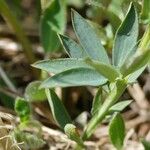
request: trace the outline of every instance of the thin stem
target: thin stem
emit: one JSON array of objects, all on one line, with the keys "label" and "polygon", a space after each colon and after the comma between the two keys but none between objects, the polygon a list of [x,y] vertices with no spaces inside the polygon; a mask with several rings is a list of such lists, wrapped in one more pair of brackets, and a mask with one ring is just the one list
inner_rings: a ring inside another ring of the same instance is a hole
[{"label": "thin stem", "polygon": [[102,121],[105,117],[109,109],[119,98],[123,93],[125,90],[127,86],[127,84],[126,80],[122,80],[118,79],[116,82],[114,87],[106,99],[104,103],[99,111],[91,120],[87,126],[87,127],[84,132],[82,138],[84,141],[90,137],[95,130],[96,128]]},{"label": "thin stem", "polygon": [[[34,63],[36,61],[35,56],[34,56],[32,47],[29,41],[24,32],[24,31],[20,25],[20,24],[15,16],[14,14],[13,16],[13,12],[10,11],[10,9],[5,1],[6,0],[0,0],[0,11],[2,15],[8,24],[15,32],[18,39],[22,45],[22,47],[27,58],[30,64]],[[38,77],[38,73],[37,71],[33,69],[34,76],[37,78]]]},{"label": "thin stem", "polygon": [[7,76],[5,72],[1,66],[0,67],[0,75],[2,79],[3,79],[6,84],[10,89],[11,90],[14,92],[17,92],[17,90],[13,84]]}]

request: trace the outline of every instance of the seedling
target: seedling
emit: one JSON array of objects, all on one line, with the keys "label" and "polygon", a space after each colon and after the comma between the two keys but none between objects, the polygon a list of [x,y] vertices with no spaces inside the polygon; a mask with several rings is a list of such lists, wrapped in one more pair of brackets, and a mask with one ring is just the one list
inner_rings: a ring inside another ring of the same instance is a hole
[{"label": "seedling", "polygon": [[[108,114],[113,116],[109,126],[110,138],[114,146],[119,150],[123,149],[123,143],[125,135],[125,129],[124,122],[119,112],[123,110],[127,106],[132,102],[130,101],[125,101],[117,103],[120,97],[123,93],[128,85],[133,83],[143,71],[146,67],[150,59],[150,51],[149,47],[150,43],[149,39],[150,35],[144,34],[143,38],[141,39],[140,44],[137,42],[138,36],[138,15],[135,6],[131,4],[125,18],[118,29],[115,36],[112,53],[112,65],[106,51],[102,45],[99,38],[95,32],[95,31],[85,19],[76,12],[77,11],[72,10],[72,23],[77,37],[79,41],[79,44],[73,40],[66,36],[59,35],[60,40],[66,52],[70,58],[47,60],[37,62],[32,66],[54,74],[53,76],[45,80],[40,86],[40,88],[45,88],[48,99],[52,112],[57,123],[62,129],[64,129],[70,139],[74,140],[81,148],[85,148],[82,144],[85,140],[89,139],[97,127],[105,118]],[[92,118],[91,119],[85,128],[82,135],[77,134],[76,129],[63,105],[53,90],[57,86],[61,87],[84,86],[95,86],[99,88],[93,102],[93,105],[91,110],[92,114]],[[108,88],[109,86],[105,101],[103,98],[103,92],[107,85]],[[150,28],[148,25],[147,33],[149,33]],[[74,132],[74,136],[72,135]]]}]

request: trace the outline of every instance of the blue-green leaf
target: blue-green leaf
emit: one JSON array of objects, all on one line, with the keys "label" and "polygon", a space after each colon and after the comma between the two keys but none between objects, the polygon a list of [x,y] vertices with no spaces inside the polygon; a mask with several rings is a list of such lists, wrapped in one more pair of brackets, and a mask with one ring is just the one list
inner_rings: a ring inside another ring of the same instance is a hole
[{"label": "blue-green leaf", "polygon": [[115,113],[109,125],[109,136],[113,145],[118,149],[116,150],[120,150],[124,147],[123,146],[125,135],[125,125],[122,117],[119,113]]},{"label": "blue-green leaf", "polygon": [[66,36],[60,35],[59,36],[61,41],[64,48],[69,56],[69,57],[76,58],[82,58],[87,57],[86,51],[82,49],[82,47],[73,40],[70,38]]},{"label": "blue-green leaf", "polygon": [[108,79],[106,79],[98,73],[92,69],[88,68],[75,68],[77,69],[73,69],[67,70],[63,72],[57,74],[49,78],[42,83],[40,87],[43,88],[52,88],[60,86],[61,87],[67,87],[80,86],[84,86],[88,85],[92,86],[96,86],[104,84],[107,80]]},{"label": "blue-green leaf", "polygon": [[33,64],[32,66],[35,66],[33,67],[38,68],[48,72],[57,73],[59,73],[66,70],[76,68],[82,67],[87,68],[93,68],[91,67],[87,64],[85,63],[83,59],[71,58],[66,58],[64,59],[59,59],[49,60],[39,61]]},{"label": "blue-green leaf", "polygon": [[41,41],[45,51],[52,51],[57,50],[60,44],[59,39],[57,35],[57,33],[63,33],[65,29],[66,23],[66,17],[65,10],[66,12],[65,3],[59,0],[54,0],[50,3],[49,7],[47,7],[43,14],[43,15],[41,19],[41,27],[40,25],[41,34],[40,32],[41,37]]},{"label": "blue-green leaf", "polygon": [[75,31],[80,43],[81,43],[82,46],[86,51],[90,58],[91,57],[93,59],[98,60],[105,63],[109,63],[109,60],[106,52],[100,41],[99,37],[98,36],[95,32],[94,30],[85,19],[76,12],[74,11],[72,11],[72,23]]},{"label": "blue-green leaf", "polygon": [[120,67],[124,62],[128,56],[129,52],[130,54],[133,49],[134,51],[134,48],[137,42],[138,32],[138,19],[137,12],[133,4],[132,4],[124,20],[120,26],[116,34],[113,49],[113,64],[116,66]]},{"label": "blue-green leaf", "polygon": [[65,108],[62,102],[53,90],[45,89],[45,90],[48,100],[53,116],[55,120],[62,129],[64,129],[65,125],[72,122],[70,117]]},{"label": "blue-green leaf", "polygon": [[115,81],[116,78],[120,76],[120,73],[112,66],[108,64],[103,63],[96,61],[90,60],[92,59],[87,58],[86,60],[85,58],[85,62],[91,66],[98,72],[110,81],[113,81],[111,82]]}]

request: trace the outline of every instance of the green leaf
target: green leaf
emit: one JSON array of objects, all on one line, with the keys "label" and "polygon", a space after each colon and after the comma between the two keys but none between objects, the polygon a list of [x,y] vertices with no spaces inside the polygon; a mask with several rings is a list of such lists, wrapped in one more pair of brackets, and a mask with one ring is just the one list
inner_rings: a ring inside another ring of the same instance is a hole
[{"label": "green leaf", "polygon": [[137,71],[138,70],[139,70],[147,65],[150,59],[150,49],[146,49],[148,50],[141,51],[137,51],[137,53],[130,59],[126,62],[125,63],[122,67],[121,69],[121,73],[122,73],[124,77],[128,75]]},{"label": "green leaf", "polygon": [[58,97],[54,91],[53,90],[45,89],[45,90],[48,100],[53,116],[55,120],[62,129],[64,129],[65,125],[69,123],[71,123],[71,119],[64,106],[62,102]]},{"label": "green leaf", "polygon": [[145,23],[150,23],[150,10],[149,12],[150,8],[150,0],[143,0],[143,5],[142,9],[141,18],[144,22]]},{"label": "green leaf", "polygon": [[80,43],[81,43],[82,46],[86,51],[90,58],[91,57],[93,59],[98,60],[105,63],[109,63],[109,60],[106,52],[100,41],[99,37],[98,36],[95,32],[94,30],[83,17],[78,14],[77,12],[73,11],[72,12],[72,23],[75,31]]},{"label": "green leaf", "polygon": [[[150,37],[150,25],[148,25],[142,38],[139,45],[139,52],[140,50],[142,54],[142,50],[143,51],[149,48],[150,44],[150,39],[149,41]],[[145,69],[147,65],[144,65],[144,66],[136,71],[135,71],[129,75],[128,81],[132,83],[132,82],[136,82],[135,81]],[[128,60],[125,62],[127,66],[128,63],[130,61]],[[144,58],[143,58],[144,60],[146,59]],[[147,55],[146,57],[148,57]],[[122,67],[124,67],[123,65]]]},{"label": "green leaf", "polygon": [[112,119],[109,125],[109,134],[112,144],[118,149],[116,150],[121,150],[123,146],[125,135],[125,125],[122,117],[119,113],[115,113],[115,114]]},{"label": "green leaf", "polygon": [[66,36],[60,35],[59,36],[59,37],[64,48],[69,56],[69,57],[76,58],[82,58],[87,57],[86,51],[82,49],[82,47],[73,40],[70,38]]},{"label": "green leaf", "polygon": [[100,108],[102,104],[102,89],[100,86],[93,100],[91,112],[91,113],[93,117],[96,113],[97,115],[97,113]]},{"label": "green leaf", "polygon": [[124,62],[128,56],[129,52],[130,54],[132,50],[136,50],[134,48],[137,42],[138,32],[138,19],[137,12],[133,4],[132,4],[124,20],[120,26],[116,34],[113,49],[113,64],[116,66],[120,67]]},{"label": "green leaf", "polygon": [[147,140],[142,139],[142,141],[141,141],[144,147],[144,150],[150,150],[150,142],[146,141]]},{"label": "green leaf", "polygon": [[73,58],[66,58],[64,59],[59,59],[49,60],[39,61],[33,64],[32,66],[43,70],[49,72],[55,73],[59,73],[66,70],[76,68],[82,67],[87,68],[93,68],[91,67],[87,64],[85,63],[83,59]]},{"label": "green leaf", "polygon": [[116,112],[120,112],[126,108],[127,106],[131,104],[132,100],[125,100],[127,101],[122,101],[117,103],[114,105],[109,109],[109,113]]},{"label": "green leaf", "polygon": [[106,79],[98,73],[92,69],[88,68],[75,68],[77,69],[72,69],[62,72],[51,77],[46,80],[42,83],[40,87],[43,88],[53,88],[58,86],[63,87],[67,87],[80,86],[84,86],[88,85],[93,86],[98,86],[103,84],[108,80]]},{"label": "green leaf", "polygon": [[34,102],[42,101],[46,100],[46,96],[45,91],[44,89],[39,89],[39,87],[41,83],[41,81],[34,81],[30,83],[29,83],[25,90],[25,98],[29,101],[33,102],[36,101]]},{"label": "green leaf", "polygon": [[29,120],[30,118],[30,107],[28,101],[27,101],[23,98],[17,97],[15,101],[15,110],[18,115],[20,118],[21,122],[24,122]]},{"label": "green leaf", "polygon": [[51,51],[57,50],[60,44],[59,39],[57,35],[57,33],[63,33],[65,29],[66,23],[66,8],[65,3],[59,0],[53,0],[50,4],[48,8],[45,10],[41,19],[41,25],[40,27],[41,33],[40,33],[42,45],[43,45],[44,49],[46,52]]},{"label": "green leaf", "polygon": [[116,78],[120,76],[120,73],[114,68],[110,65],[108,64],[103,63],[96,61],[90,60],[92,59],[87,58],[86,60],[85,58],[85,62],[90,65],[98,72],[110,81],[113,81],[111,82],[115,81]]},{"label": "green leaf", "polygon": [[130,83],[136,82],[136,79],[141,75],[144,70],[145,70],[146,66],[143,67],[139,69],[140,70],[135,71],[129,75],[128,80],[129,84]]}]

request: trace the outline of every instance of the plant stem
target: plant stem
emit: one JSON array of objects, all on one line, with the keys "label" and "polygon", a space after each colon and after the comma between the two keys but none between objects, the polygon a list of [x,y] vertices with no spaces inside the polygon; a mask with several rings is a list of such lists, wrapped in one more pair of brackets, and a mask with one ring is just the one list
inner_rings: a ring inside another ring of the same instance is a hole
[{"label": "plant stem", "polygon": [[127,82],[124,78],[123,80],[119,79],[114,83],[114,87],[106,99],[104,103],[99,111],[91,120],[87,126],[87,127],[84,132],[82,138],[84,141],[90,137],[95,130],[98,125],[100,124],[107,114],[107,113],[109,109],[119,98],[123,93],[125,90],[127,86]]},{"label": "plant stem", "polygon": [[[18,39],[22,45],[22,47],[27,58],[30,64],[34,63],[36,61],[35,56],[34,56],[32,47],[29,41],[24,32],[24,31],[20,25],[16,17],[14,17],[16,16],[12,14],[14,13],[10,11],[10,9],[5,1],[6,0],[0,0],[0,12],[8,24],[15,32]],[[37,78],[38,77],[38,73],[37,71],[33,69],[34,76]]]},{"label": "plant stem", "polygon": [[150,39],[149,41],[150,37],[150,25],[148,25],[146,30],[143,36],[139,45],[139,49],[143,51],[143,49],[148,49],[150,44]]}]

